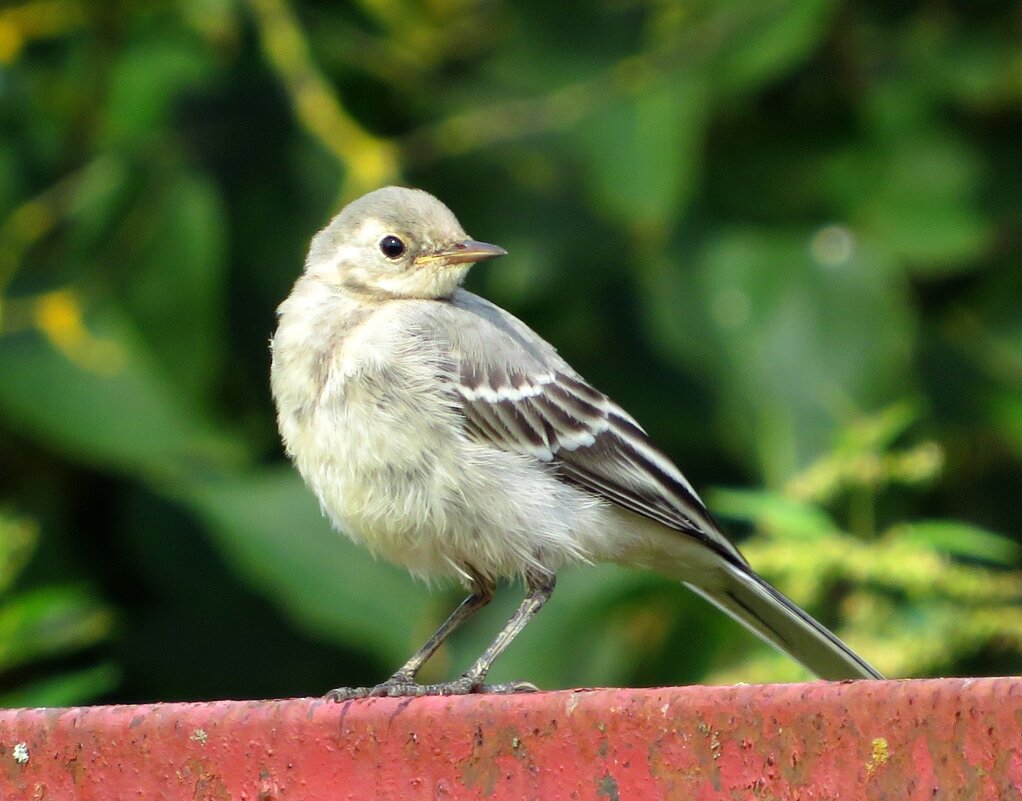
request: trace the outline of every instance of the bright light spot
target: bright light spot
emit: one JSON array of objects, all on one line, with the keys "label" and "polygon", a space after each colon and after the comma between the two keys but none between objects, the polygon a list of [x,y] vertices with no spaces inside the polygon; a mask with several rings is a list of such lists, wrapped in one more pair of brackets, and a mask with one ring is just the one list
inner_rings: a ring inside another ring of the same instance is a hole
[{"label": "bright light spot", "polygon": [[817,264],[827,267],[837,267],[846,264],[854,254],[856,245],[854,235],[848,227],[840,224],[830,224],[819,229],[813,236],[810,243],[810,250],[812,257]]}]

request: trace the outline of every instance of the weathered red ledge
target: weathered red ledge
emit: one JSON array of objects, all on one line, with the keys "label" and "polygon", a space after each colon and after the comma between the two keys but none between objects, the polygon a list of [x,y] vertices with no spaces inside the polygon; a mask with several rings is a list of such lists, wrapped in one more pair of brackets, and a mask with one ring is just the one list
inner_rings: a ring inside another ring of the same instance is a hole
[{"label": "weathered red ledge", "polygon": [[1022,797],[1022,679],[997,678],[550,692],[530,695],[368,700],[336,704],[310,699],[0,711],[0,799],[103,799],[245,799],[249,801],[319,801],[343,799],[422,799],[563,800],[714,799],[892,799],[1016,799]]}]

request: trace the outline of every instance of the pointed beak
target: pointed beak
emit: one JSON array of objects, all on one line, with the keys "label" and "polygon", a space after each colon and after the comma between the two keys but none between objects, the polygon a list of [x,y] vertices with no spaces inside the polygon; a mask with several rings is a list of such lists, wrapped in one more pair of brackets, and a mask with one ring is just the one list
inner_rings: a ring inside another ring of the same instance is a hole
[{"label": "pointed beak", "polygon": [[417,266],[435,265],[440,266],[448,266],[473,263],[501,256],[507,255],[507,251],[501,247],[483,242],[468,239],[459,241],[430,253],[418,256],[414,261]]}]

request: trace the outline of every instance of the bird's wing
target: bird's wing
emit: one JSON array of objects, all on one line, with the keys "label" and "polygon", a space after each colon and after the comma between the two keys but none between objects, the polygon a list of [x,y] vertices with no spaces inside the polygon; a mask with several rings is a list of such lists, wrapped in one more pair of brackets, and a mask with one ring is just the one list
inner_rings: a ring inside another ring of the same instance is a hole
[{"label": "bird's wing", "polygon": [[508,451],[527,454],[551,466],[566,480],[617,505],[700,540],[731,561],[746,562],[723,534],[693,488],[674,464],[656,448],[640,425],[616,403],[587,383],[536,334],[502,310],[487,303],[487,317],[498,311],[505,319],[486,336],[484,346],[456,350],[455,390],[461,402],[467,433],[474,438]]},{"label": "bird's wing", "polygon": [[834,679],[865,677],[880,678],[880,674],[844,645],[838,638],[756,574],[721,531],[689,483],[669,459],[657,450],[639,424],[611,400],[585,382],[547,343],[525,325],[497,307],[467,293],[456,293],[443,328],[432,328],[432,339],[449,345],[446,378],[453,384],[468,435],[495,447],[531,456],[559,473],[565,481],[696,540],[721,558],[721,571],[682,579],[687,585],[767,641],[786,652],[819,676]]}]

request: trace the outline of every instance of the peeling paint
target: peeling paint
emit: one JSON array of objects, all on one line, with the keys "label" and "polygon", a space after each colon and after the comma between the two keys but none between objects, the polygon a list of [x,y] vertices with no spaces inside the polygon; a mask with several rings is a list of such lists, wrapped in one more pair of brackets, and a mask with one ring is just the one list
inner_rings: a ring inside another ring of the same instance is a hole
[{"label": "peeling paint", "polygon": [[221,777],[217,768],[214,764],[193,757],[187,760],[183,769],[178,772],[178,776],[182,784],[193,789],[193,799],[205,801],[232,801],[232,795]]}]

